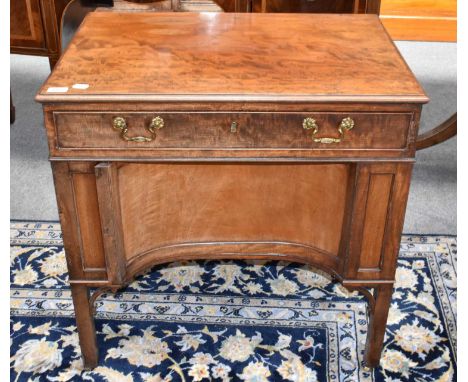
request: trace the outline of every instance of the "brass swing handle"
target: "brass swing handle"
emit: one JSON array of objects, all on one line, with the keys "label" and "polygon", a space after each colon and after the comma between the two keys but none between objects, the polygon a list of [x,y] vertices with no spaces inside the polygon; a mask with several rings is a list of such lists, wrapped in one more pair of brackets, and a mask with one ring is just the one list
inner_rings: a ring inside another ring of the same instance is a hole
[{"label": "brass swing handle", "polygon": [[164,127],[164,119],[158,116],[152,119],[150,125],[146,128],[152,137],[137,136],[133,137],[128,137],[128,127],[126,121],[123,117],[115,117],[113,120],[113,128],[120,131],[120,136],[123,140],[127,141],[136,142],[148,142],[153,141],[156,137],[156,130],[160,129]]},{"label": "brass swing handle", "polygon": [[340,123],[337,129],[340,135],[338,138],[330,137],[314,137],[318,132],[319,128],[317,122],[312,118],[309,117],[304,119],[303,124],[303,128],[306,130],[312,130],[312,137],[314,142],[319,143],[329,144],[334,143],[339,143],[344,137],[344,132],[353,129],[355,123],[352,118],[348,117],[344,118]]}]

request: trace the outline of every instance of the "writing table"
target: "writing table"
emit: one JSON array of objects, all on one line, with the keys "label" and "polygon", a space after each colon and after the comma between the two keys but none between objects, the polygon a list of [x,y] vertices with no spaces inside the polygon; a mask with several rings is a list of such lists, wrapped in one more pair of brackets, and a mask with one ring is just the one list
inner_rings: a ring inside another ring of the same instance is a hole
[{"label": "writing table", "polygon": [[[80,342],[86,367],[96,366],[98,357],[92,305],[101,290],[121,288],[155,264],[188,259],[278,259],[307,263],[326,271],[346,287],[362,291],[368,299],[370,320],[365,360],[371,368],[379,363],[391,296],[411,174],[421,107],[428,99],[375,15],[129,13],[95,12],[88,15],[67,50],[36,97],[43,109]],[[90,297],[89,288],[98,287],[98,292]]]}]

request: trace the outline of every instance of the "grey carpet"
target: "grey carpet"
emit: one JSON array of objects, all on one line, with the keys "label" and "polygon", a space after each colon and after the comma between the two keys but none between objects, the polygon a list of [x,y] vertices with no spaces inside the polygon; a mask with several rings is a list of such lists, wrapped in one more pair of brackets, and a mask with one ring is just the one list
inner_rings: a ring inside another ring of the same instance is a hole
[{"label": "grey carpet", "polygon": [[[48,59],[28,56],[11,55],[11,87],[17,115],[16,121],[11,127],[11,137],[10,190],[11,196],[10,215],[12,219],[49,220],[57,220],[58,216],[54,194],[51,171],[47,159],[48,151],[40,105],[34,102],[34,95],[49,73]],[[407,233],[433,233],[456,234],[456,137],[443,144],[418,152],[411,189],[404,230]],[[431,103],[424,107],[421,127],[423,131],[444,120],[456,110],[456,44],[443,43],[397,42],[398,47],[431,99]]]}]

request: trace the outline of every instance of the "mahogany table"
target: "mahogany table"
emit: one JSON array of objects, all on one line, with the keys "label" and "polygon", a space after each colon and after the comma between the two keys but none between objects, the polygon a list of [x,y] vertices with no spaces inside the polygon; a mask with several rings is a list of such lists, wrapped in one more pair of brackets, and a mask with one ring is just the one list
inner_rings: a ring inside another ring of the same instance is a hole
[{"label": "mahogany table", "polygon": [[[96,12],[89,14],[37,97],[43,108],[80,342],[86,368],[99,363],[92,304],[101,291],[125,287],[134,277],[155,265],[183,259],[279,259],[307,263],[326,271],[345,286],[363,292],[368,299],[370,322],[365,360],[371,368],[379,363],[393,284],[414,155],[421,107],[428,99],[375,15],[249,14],[219,13],[130,13]],[[90,297],[91,286],[100,288]]]}]

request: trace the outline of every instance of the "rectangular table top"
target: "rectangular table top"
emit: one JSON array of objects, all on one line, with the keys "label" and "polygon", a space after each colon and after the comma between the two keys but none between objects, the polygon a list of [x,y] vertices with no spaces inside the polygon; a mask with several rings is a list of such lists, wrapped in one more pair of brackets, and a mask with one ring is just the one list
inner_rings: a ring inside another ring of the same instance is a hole
[{"label": "rectangular table top", "polygon": [[53,72],[40,91],[36,99],[41,102],[142,101],[231,101],[364,102],[400,102],[425,103],[428,99],[381,24],[376,15],[201,13],[135,13],[98,11],[88,15]]}]

